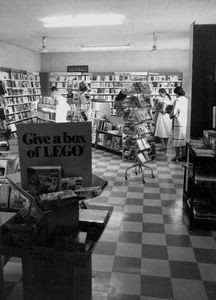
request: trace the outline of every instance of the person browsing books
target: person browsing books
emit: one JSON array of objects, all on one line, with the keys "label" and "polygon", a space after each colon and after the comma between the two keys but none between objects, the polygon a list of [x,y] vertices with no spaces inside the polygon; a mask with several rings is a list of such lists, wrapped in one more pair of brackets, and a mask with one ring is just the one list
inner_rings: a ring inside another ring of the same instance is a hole
[{"label": "person browsing books", "polygon": [[172,101],[170,96],[166,91],[164,88],[160,88],[158,92],[160,97],[159,98],[156,110],[157,110],[158,114],[156,122],[155,133],[154,135],[160,139],[161,147],[160,151],[166,151],[169,138],[171,136],[172,130],[172,121],[169,114],[166,110],[168,106],[172,105]]},{"label": "person browsing books", "polygon": [[70,106],[67,102],[67,99],[59,93],[58,89],[57,88],[53,86],[52,88],[51,86],[51,97],[55,100],[56,106],[56,120],[54,120],[58,123],[59,122],[68,122],[67,117],[67,112],[70,111]]},{"label": "person browsing books", "polygon": [[171,117],[173,117],[173,144],[175,151],[175,157],[171,160],[177,162],[183,160],[184,160],[185,152],[186,140],[187,128],[188,106],[188,100],[186,96],[186,93],[183,88],[179,86],[174,89],[174,92],[177,98],[174,102],[173,109],[171,113]]}]

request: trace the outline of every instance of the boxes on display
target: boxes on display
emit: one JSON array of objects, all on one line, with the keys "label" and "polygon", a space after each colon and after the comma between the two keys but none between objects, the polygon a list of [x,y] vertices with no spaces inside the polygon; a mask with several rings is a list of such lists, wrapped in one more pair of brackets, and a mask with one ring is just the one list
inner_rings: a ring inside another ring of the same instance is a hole
[{"label": "boxes on display", "polygon": [[18,127],[18,141],[20,156],[20,173],[11,174],[7,176],[10,183],[18,194],[24,199],[22,208],[18,212],[17,217],[12,219],[3,227],[3,237],[6,242],[19,247],[43,246],[61,249],[65,249],[71,252],[82,252],[86,249],[84,243],[80,243],[79,222],[79,201],[100,195],[105,185],[105,181],[93,177],[91,170],[91,124],[87,122],[64,124],[63,123],[23,124]]}]

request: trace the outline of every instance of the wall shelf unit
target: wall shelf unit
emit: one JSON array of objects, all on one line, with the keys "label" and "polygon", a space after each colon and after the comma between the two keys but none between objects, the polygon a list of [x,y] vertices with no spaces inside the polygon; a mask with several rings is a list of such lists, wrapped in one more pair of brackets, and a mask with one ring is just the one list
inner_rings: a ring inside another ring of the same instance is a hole
[{"label": "wall shelf unit", "polygon": [[77,72],[73,73],[65,72],[54,72],[50,73],[47,73],[47,76],[43,76],[44,74],[43,72],[41,78],[45,78],[45,82],[41,82],[41,84],[44,89],[43,95],[46,95],[51,86],[55,86],[59,89],[63,96],[67,97],[69,93],[76,93],[78,90],[80,81],[85,81],[89,85],[90,89],[91,102],[106,102],[110,104],[113,116],[116,113],[114,105],[115,97],[117,96],[121,89],[126,89],[134,82],[145,82],[150,84],[152,89],[152,95],[155,100],[159,97],[158,92],[159,88],[164,88],[170,93],[171,97],[175,97],[173,91],[176,86],[182,86],[182,73],[178,72],[169,72],[171,73],[163,72],[158,73],[144,72],[120,72],[98,73],[83,73]]},{"label": "wall shelf unit", "polygon": [[16,135],[16,124],[20,122],[25,123],[36,122],[37,110],[37,105],[41,97],[41,93],[40,76],[38,72],[29,72],[22,70],[11,69],[5,68],[0,68],[0,79],[5,87],[4,104],[6,121],[6,125],[11,131],[12,135]]}]

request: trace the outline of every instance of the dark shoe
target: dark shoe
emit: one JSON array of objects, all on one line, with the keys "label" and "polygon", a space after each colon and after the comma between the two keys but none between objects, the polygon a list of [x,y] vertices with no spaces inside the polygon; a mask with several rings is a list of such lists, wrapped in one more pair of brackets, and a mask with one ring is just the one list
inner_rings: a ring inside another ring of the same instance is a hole
[{"label": "dark shoe", "polygon": [[179,161],[179,159],[175,157],[170,160],[173,162],[174,162],[178,163]]},{"label": "dark shoe", "polygon": [[185,162],[186,160],[186,158],[184,157],[180,157],[179,160],[181,162]]}]

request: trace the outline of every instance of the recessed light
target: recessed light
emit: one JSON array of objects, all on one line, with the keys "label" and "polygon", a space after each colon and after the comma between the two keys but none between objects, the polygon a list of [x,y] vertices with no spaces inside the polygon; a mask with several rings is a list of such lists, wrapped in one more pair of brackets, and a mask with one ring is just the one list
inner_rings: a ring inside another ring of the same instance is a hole
[{"label": "recessed light", "polygon": [[92,26],[113,25],[119,25],[123,23],[125,19],[125,16],[120,14],[82,14],[78,15],[73,15],[57,16],[44,18],[40,20],[44,23],[44,27],[50,27],[48,28],[59,27],[71,27]]}]

